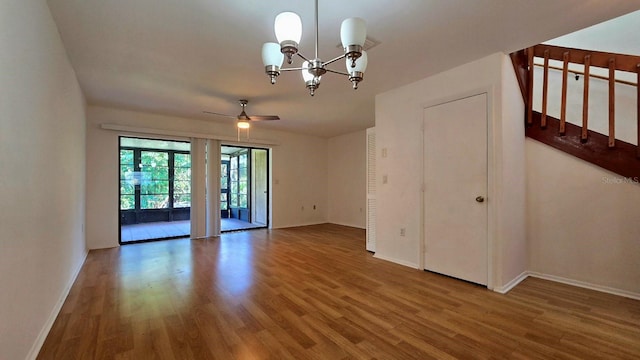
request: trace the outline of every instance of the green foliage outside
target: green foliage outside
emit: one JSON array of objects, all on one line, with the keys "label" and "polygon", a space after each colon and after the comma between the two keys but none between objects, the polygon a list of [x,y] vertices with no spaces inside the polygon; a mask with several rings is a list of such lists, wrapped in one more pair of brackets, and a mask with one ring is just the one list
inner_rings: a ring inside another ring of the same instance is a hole
[{"label": "green foliage outside", "polygon": [[[134,150],[120,150],[120,206],[121,210],[135,209],[135,194],[136,186],[139,186],[140,194],[140,209],[158,209],[170,207],[169,191],[171,184],[171,180],[169,168],[169,153],[161,151],[140,151],[140,171],[136,172],[134,161]],[[173,183],[174,189],[173,208],[190,207],[191,199],[191,154],[184,154],[174,153],[174,166]]]}]

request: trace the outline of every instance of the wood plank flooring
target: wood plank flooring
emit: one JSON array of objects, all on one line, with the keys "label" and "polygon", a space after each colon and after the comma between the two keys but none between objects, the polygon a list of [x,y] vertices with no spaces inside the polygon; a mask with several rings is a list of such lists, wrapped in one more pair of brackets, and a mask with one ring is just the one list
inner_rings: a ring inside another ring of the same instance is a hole
[{"label": "wood plank flooring", "polygon": [[472,284],[378,260],[364,250],[364,230],[334,225],[319,225],[299,228],[232,233],[206,240],[178,240],[122,246],[114,249],[91,251],[39,355],[38,359],[640,359],[640,301],[615,296],[537,279],[527,279],[507,295],[501,295]]}]

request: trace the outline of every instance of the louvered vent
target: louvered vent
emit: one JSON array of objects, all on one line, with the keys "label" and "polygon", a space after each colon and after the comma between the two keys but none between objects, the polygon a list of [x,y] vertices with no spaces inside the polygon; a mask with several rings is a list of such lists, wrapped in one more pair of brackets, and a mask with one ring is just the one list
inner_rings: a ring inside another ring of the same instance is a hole
[{"label": "louvered vent", "polygon": [[369,251],[375,252],[376,242],[376,236],[375,232],[376,226],[376,146],[375,128],[369,128],[366,133],[367,135],[367,159],[366,163],[367,171],[367,195],[366,218],[366,249]]},{"label": "louvered vent", "polygon": [[366,249],[369,251],[375,252],[376,238],[375,228],[376,228],[376,198],[367,198],[367,212],[366,235]]}]

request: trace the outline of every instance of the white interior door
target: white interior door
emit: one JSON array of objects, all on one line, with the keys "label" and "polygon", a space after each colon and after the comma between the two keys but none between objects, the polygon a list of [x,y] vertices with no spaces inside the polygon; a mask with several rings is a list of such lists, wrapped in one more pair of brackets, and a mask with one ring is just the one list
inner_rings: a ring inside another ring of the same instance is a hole
[{"label": "white interior door", "polygon": [[487,192],[487,94],[481,94],[433,106],[424,109],[424,179],[425,183],[424,202],[424,235],[425,246],[424,261],[425,269],[487,286],[488,272],[487,218],[487,203],[485,199]]}]

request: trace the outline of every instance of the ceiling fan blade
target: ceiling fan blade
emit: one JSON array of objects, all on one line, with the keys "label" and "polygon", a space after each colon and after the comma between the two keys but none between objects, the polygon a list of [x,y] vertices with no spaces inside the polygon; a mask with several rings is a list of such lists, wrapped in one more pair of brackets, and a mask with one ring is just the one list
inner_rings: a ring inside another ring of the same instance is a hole
[{"label": "ceiling fan blade", "polygon": [[219,113],[207,111],[203,111],[203,113],[207,114],[221,116],[235,119],[238,117],[236,116],[225,114]]},{"label": "ceiling fan blade", "polygon": [[251,115],[249,117],[251,121],[255,121],[272,120],[280,120],[280,117],[275,115]]}]

